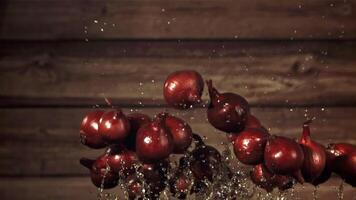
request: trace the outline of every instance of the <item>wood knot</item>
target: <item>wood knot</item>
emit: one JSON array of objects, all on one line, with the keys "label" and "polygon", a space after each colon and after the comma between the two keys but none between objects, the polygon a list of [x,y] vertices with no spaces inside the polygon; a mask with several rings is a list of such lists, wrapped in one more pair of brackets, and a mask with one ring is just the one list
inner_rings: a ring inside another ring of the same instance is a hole
[{"label": "wood knot", "polygon": [[299,59],[294,62],[291,67],[291,70],[293,74],[311,75],[319,74],[317,73],[319,72],[314,66],[313,68],[314,58],[313,56],[307,56],[303,58],[305,59]]}]

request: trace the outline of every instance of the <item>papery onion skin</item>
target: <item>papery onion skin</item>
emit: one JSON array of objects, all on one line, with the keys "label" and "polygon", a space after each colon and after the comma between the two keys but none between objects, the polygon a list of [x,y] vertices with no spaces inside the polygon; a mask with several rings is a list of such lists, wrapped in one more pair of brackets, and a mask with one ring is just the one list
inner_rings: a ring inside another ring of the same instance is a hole
[{"label": "papery onion skin", "polygon": [[290,175],[300,170],[303,164],[304,158],[303,150],[298,143],[291,139],[285,137],[279,136],[270,136],[269,140],[268,140],[265,148],[264,157],[264,161],[267,168],[273,173],[284,175]]},{"label": "papery onion skin", "polygon": [[84,118],[81,124],[80,129],[80,137],[81,143],[89,147],[94,149],[98,149],[103,148],[107,146],[107,142],[104,139],[101,133],[98,131],[99,127],[100,119],[103,115],[105,112],[101,110],[96,110],[88,113]]},{"label": "papery onion skin", "polygon": [[210,103],[208,107],[207,114],[208,120],[211,125],[217,129],[223,131],[227,133],[237,133],[242,131],[245,127],[246,122],[250,113],[249,105],[246,99],[239,95],[234,93],[220,93],[213,87],[211,79],[207,83],[209,89]]},{"label": "papery onion skin", "polygon": [[168,105],[172,106],[176,108],[183,109],[189,108],[192,106],[200,103],[204,87],[204,82],[202,76],[197,72],[193,70],[180,70],[182,71],[177,71],[170,74],[165,81],[163,91],[164,97]]},{"label": "papery onion skin", "polygon": [[264,130],[258,129],[248,128],[238,134],[233,143],[233,146],[234,152],[238,160],[244,164],[250,165],[254,165],[262,163],[264,158],[264,153],[265,147],[269,136],[268,132],[267,134]]}]

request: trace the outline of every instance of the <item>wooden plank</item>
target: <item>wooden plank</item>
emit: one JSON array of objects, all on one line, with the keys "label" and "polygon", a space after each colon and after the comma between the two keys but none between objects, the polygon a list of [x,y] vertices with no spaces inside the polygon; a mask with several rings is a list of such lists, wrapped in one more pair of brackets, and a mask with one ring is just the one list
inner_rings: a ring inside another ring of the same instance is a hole
[{"label": "wooden plank", "polygon": [[[70,199],[85,200],[96,200],[98,192],[87,177],[59,177],[57,178],[4,178],[0,179],[0,192],[2,199],[21,200],[49,200],[47,199],[56,200]],[[340,180],[335,178],[322,185],[321,187],[317,189],[317,193],[318,199],[333,200],[338,198],[338,187]],[[299,199],[312,200],[314,187],[306,183],[304,186],[296,185],[294,192],[294,199]],[[356,189],[352,188],[348,185],[345,185],[343,194],[344,199],[351,200],[356,196]],[[122,193],[117,188],[106,191],[105,193],[110,193],[119,195],[119,199],[123,199]],[[289,197],[293,191],[287,191],[285,195]],[[257,191],[256,194],[252,199],[257,200]],[[278,194],[273,194],[274,198],[277,199]]]},{"label": "wooden plank", "polygon": [[[78,131],[81,120],[85,114],[90,109],[71,109],[55,108],[27,109],[24,108],[20,109],[0,109],[0,131],[1,136],[0,145],[0,176],[43,176],[48,175],[55,176],[66,175],[64,176],[88,174],[87,170],[80,166],[78,162],[79,158],[83,156],[93,157],[94,158],[102,154],[103,150],[92,150],[85,147],[80,144]],[[356,145],[356,139],[355,135],[356,127],[356,108],[352,107],[340,108],[326,108],[253,108],[252,111],[259,118],[272,134],[282,135],[295,138],[299,137],[301,130],[301,125],[306,117],[316,116],[316,119],[312,126],[313,138],[324,144],[332,142],[348,142]],[[226,136],[220,132],[215,130],[206,120],[206,116],[205,109],[196,109],[189,112],[166,109],[171,113],[184,119],[192,126],[193,130],[203,136],[207,137],[206,142],[216,147],[221,151],[225,147],[220,142],[226,142]],[[152,116],[165,110],[160,108],[147,108],[141,109],[137,109]],[[130,109],[123,109],[126,113],[130,113]]]},{"label": "wooden plank", "polygon": [[[252,105],[261,106],[356,106],[356,82],[354,78],[356,74],[356,58],[353,54],[356,50],[355,42],[338,43],[334,42],[241,42],[183,42],[182,46],[178,43],[172,42],[124,42],[121,48],[121,42],[96,42],[87,44],[74,42],[54,43],[32,43],[18,44],[6,43],[5,48],[1,49],[0,70],[1,75],[0,84],[0,106],[62,106],[89,106],[102,103],[103,96],[112,97],[115,103],[125,106],[130,106],[134,105],[157,106],[164,104],[162,93],[162,85],[168,74],[176,70],[189,69],[194,69],[198,71],[207,79],[212,79],[219,90],[236,92],[246,97]],[[208,100],[206,92],[203,99]]]},{"label": "wooden plank", "polygon": [[355,15],[353,11],[356,1],[352,0],[347,1],[321,0],[293,0],[281,2],[273,2],[266,0],[239,1],[235,0],[201,0],[187,1],[173,0],[169,1],[157,0],[152,1],[140,0],[133,1],[125,0],[119,1],[111,0],[107,1],[93,0],[88,1],[80,0],[73,1],[69,0],[59,1],[48,0],[44,1],[34,0],[9,0],[1,5],[0,16],[2,16],[0,31],[0,39],[22,39],[29,40],[33,39],[40,40],[49,39],[53,40],[62,39],[136,39],[189,38],[220,39],[225,38],[234,39],[238,38],[245,39],[323,39],[353,39],[356,35]]}]

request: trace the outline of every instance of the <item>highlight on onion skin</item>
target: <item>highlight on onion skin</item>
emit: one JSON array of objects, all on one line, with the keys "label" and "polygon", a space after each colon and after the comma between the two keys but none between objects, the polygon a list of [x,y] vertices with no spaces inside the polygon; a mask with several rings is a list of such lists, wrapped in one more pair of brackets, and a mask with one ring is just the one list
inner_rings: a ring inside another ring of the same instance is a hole
[{"label": "highlight on onion skin", "polygon": [[173,153],[178,154],[180,154],[185,153],[189,146],[191,145],[192,141],[192,130],[188,123],[187,123],[183,120],[177,117],[172,116],[167,113],[162,113],[158,114],[162,117],[165,117],[165,124],[166,126],[169,130],[173,138],[173,145],[174,145],[173,149]]},{"label": "highlight on onion skin", "polygon": [[303,165],[304,157],[303,151],[299,144],[293,140],[285,137],[279,136],[270,136],[265,148],[264,157],[264,162],[266,166],[272,173],[284,175],[290,175],[298,173]]},{"label": "highlight on onion skin", "polygon": [[81,143],[89,147],[94,149],[98,149],[103,148],[107,146],[107,142],[104,139],[100,132],[98,131],[99,129],[100,118],[102,117],[105,112],[101,110],[97,110],[89,112],[82,121],[80,128],[80,139]]},{"label": "highlight on onion skin", "polygon": [[121,142],[127,137],[130,131],[130,124],[128,120],[124,114],[120,109],[116,109],[111,111],[110,111],[103,114],[100,119],[99,128],[98,130],[101,134],[104,139],[110,143],[114,143]]},{"label": "highlight on onion skin", "polygon": [[329,180],[332,174],[332,162],[334,158],[333,154],[332,156],[328,151],[325,151],[326,155],[326,159],[325,166],[320,176],[316,178],[313,182],[310,182],[315,186],[317,186],[323,183],[324,183]]},{"label": "highlight on onion skin", "polygon": [[136,138],[136,152],[139,159],[143,162],[148,163],[152,163],[168,158],[173,151],[174,146],[173,145],[173,138],[169,130],[165,124],[165,117],[157,116],[152,122],[145,125],[138,130]]},{"label": "highlight on onion skin", "polygon": [[192,106],[200,103],[204,87],[204,82],[202,76],[197,72],[193,70],[184,70],[180,71],[177,71],[170,74],[167,78],[164,84],[163,92],[165,100],[169,105],[179,109],[184,109],[189,108]]},{"label": "highlight on onion skin", "polygon": [[90,170],[90,174],[91,180],[94,185],[99,188],[108,189],[113,188],[118,185],[119,175],[109,168],[107,164],[107,159],[106,155],[104,155],[95,160],[93,160],[86,158],[81,158],[80,161],[81,164]]},{"label": "highlight on onion skin", "polygon": [[269,135],[269,134],[264,131],[260,129],[247,128],[247,129],[238,134],[233,143],[233,146],[234,152],[238,160],[244,164],[250,165],[254,165],[262,163],[264,158],[264,152],[265,148]]},{"label": "highlight on onion skin", "polygon": [[353,186],[354,188],[356,185],[356,146],[351,144],[343,143],[339,143],[337,144],[330,144],[327,149],[327,150],[331,155],[332,153],[332,170],[345,180],[345,182]]},{"label": "highlight on onion skin", "polygon": [[121,145],[112,145],[107,151],[106,156],[107,154],[107,162],[111,170],[126,177],[131,174],[135,173],[135,167],[134,165],[138,163],[138,159],[136,153],[132,151],[128,150]]},{"label": "highlight on onion skin", "polygon": [[130,126],[130,132],[126,138],[124,143],[127,149],[134,151],[135,151],[136,147],[136,136],[139,129],[146,124],[150,123],[151,122],[151,118],[148,115],[140,113],[132,113],[127,115],[127,119],[129,120]]},{"label": "highlight on onion skin", "polygon": [[227,133],[238,133],[244,129],[247,120],[250,113],[249,105],[246,99],[239,95],[234,93],[220,93],[214,88],[211,80],[209,80],[206,82],[208,86],[210,99],[210,103],[207,110],[207,114],[208,120],[211,125],[217,129]]},{"label": "highlight on onion skin", "polygon": [[322,173],[326,165],[326,155],[325,148],[320,144],[316,142],[311,139],[310,131],[310,127],[311,119],[303,124],[303,131],[301,136],[299,140],[299,144],[300,143],[304,153],[304,161],[301,170],[304,180],[311,183],[315,181]]}]

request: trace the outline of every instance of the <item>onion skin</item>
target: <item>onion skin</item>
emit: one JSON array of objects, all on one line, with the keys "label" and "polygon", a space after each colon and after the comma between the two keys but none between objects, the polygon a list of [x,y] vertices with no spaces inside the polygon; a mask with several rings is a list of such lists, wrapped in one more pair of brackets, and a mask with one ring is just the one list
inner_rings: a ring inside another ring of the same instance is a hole
[{"label": "onion skin", "polygon": [[264,152],[267,141],[268,140],[269,134],[264,131],[260,129],[247,128],[242,133],[238,134],[234,142],[233,141],[233,146],[234,152],[239,161],[243,163],[244,164],[250,165],[254,165],[262,163],[264,158]]},{"label": "onion skin", "polygon": [[280,191],[284,191],[293,187],[295,183],[294,179],[290,176],[280,175],[276,175],[273,177],[273,181],[275,185]]},{"label": "onion skin", "polygon": [[254,115],[250,114],[247,119],[245,126],[247,128],[255,128],[257,129],[262,128],[262,124],[261,123]]},{"label": "onion skin", "polygon": [[168,162],[164,160],[161,161],[153,164],[143,163],[142,168],[141,166],[140,170],[144,176],[145,181],[150,184],[149,185],[150,192],[151,193],[147,194],[150,198],[155,198],[160,195],[158,194],[165,189],[166,185],[167,178],[167,174],[169,167],[170,167]]},{"label": "onion skin", "polygon": [[131,174],[135,173],[135,167],[134,165],[138,163],[138,159],[136,153],[119,146],[120,145],[112,145],[107,152],[107,153],[108,164],[112,170],[116,173],[121,174],[125,177],[126,177]]},{"label": "onion skin", "polygon": [[351,144],[345,143],[337,143],[335,144],[329,144],[327,150],[328,153],[331,154],[331,161],[332,171],[336,173],[342,177],[345,181],[347,183],[353,186],[354,187],[356,187],[356,146]]},{"label": "onion skin", "polygon": [[98,130],[102,135],[105,140],[111,143],[114,143],[122,141],[126,138],[130,131],[130,124],[128,120],[121,110],[117,109],[116,110],[110,111],[103,114],[100,120],[99,128]]},{"label": "onion skin", "polygon": [[107,142],[105,141],[103,137],[98,130],[99,128],[99,123],[100,119],[104,113],[105,112],[101,110],[97,110],[95,111],[89,112],[84,118],[81,124],[80,129],[80,137],[81,143],[89,147],[94,149],[98,149],[103,148],[107,146]]},{"label": "onion skin", "polygon": [[304,160],[301,172],[305,181],[311,183],[315,181],[322,173],[325,167],[326,163],[326,155],[325,148],[320,144],[312,140],[310,134],[310,129],[309,125],[312,121],[308,121],[304,123],[302,135],[299,141],[303,150],[304,154]]},{"label": "onion skin", "polygon": [[138,177],[137,178],[136,174],[131,174],[133,175],[128,176],[125,180],[127,192],[129,197],[129,200],[133,200],[138,198],[142,198],[143,196],[143,188],[142,183]]},{"label": "onion skin", "polygon": [[179,109],[184,109],[189,108],[193,105],[200,103],[204,87],[204,82],[202,76],[197,72],[193,70],[183,70],[181,71],[177,71],[169,75],[166,80],[164,84],[163,92],[165,100],[169,105]]},{"label": "onion skin", "polygon": [[185,153],[187,149],[188,149],[192,142],[192,130],[188,123],[187,123],[183,120],[177,117],[172,116],[167,113],[162,113],[159,115],[165,115],[165,124],[166,126],[169,130],[172,135],[174,148],[173,149],[173,153],[180,154]]},{"label": "onion skin", "polygon": [[151,118],[147,115],[140,113],[132,113],[127,115],[127,119],[129,120],[130,126],[131,127],[129,135],[126,138],[124,143],[127,149],[134,151],[135,151],[136,147],[136,139],[137,131],[143,126],[151,122]]},{"label": "onion skin", "polygon": [[213,87],[211,79],[207,83],[209,91],[210,103],[207,112],[208,121],[209,121],[211,125],[217,129],[227,133],[238,133],[244,129],[247,120],[250,112],[249,109],[249,105],[247,101],[241,96],[237,94],[231,93],[220,93]]},{"label": "onion skin", "polygon": [[197,148],[192,151],[192,159],[190,164],[190,168],[194,176],[197,180],[202,180],[206,179],[210,181],[214,180],[213,179],[213,176],[219,168],[221,161],[221,156],[220,154],[214,147],[205,145],[199,145]]},{"label": "onion skin", "polygon": [[189,178],[180,170],[179,169],[169,181],[170,192],[176,197],[179,199],[185,199],[187,195],[189,190],[190,182]]},{"label": "onion skin", "polygon": [[104,155],[95,160],[93,160],[85,158],[81,158],[80,161],[81,164],[89,169],[92,182],[95,186],[99,188],[108,189],[113,188],[118,185],[118,182],[119,178],[118,174],[109,168],[107,170],[107,157]]},{"label": "onion skin", "polygon": [[250,177],[253,183],[260,187],[264,189],[268,192],[272,192],[273,188],[275,187],[274,176],[263,164],[259,164],[255,166],[254,166],[253,170],[250,173]]},{"label": "onion skin", "polygon": [[295,173],[299,171],[303,165],[304,157],[303,151],[299,144],[293,140],[285,137],[279,136],[271,136],[268,141],[265,148],[264,157],[264,161],[266,166],[272,173],[284,175],[290,175]]},{"label": "onion skin", "polygon": [[169,157],[169,156],[173,151],[173,138],[171,134],[165,125],[165,118],[158,116],[155,120],[148,124],[140,128],[137,133],[136,142],[136,152],[139,159],[140,160],[146,163],[151,163],[159,161]]},{"label": "onion skin", "polygon": [[332,161],[334,156],[332,155],[327,151],[325,151],[326,155],[326,161],[325,166],[323,170],[323,171],[320,176],[313,181],[312,184],[315,186],[319,185],[325,182],[330,179],[330,178],[332,174]]}]

